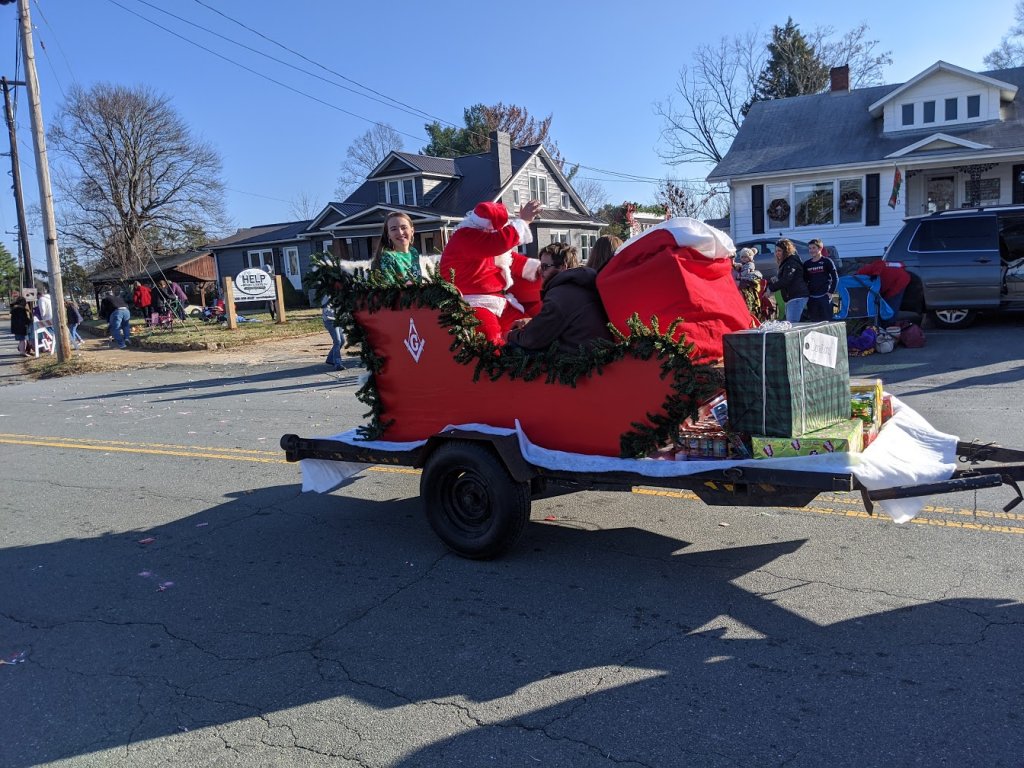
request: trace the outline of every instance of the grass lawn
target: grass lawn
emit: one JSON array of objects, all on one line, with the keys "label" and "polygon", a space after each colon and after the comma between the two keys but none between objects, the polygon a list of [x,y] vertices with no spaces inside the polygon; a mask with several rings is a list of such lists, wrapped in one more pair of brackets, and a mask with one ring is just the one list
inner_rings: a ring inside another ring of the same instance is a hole
[{"label": "grass lawn", "polygon": [[[273,321],[267,313],[254,313],[249,316],[258,322],[239,322],[236,331],[229,330],[226,323],[207,323],[195,318],[190,318],[169,328],[148,328],[141,319],[132,317],[132,342],[142,348],[172,351],[177,350],[222,349],[256,344],[266,340],[308,335],[324,332],[320,309],[307,309],[287,311],[287,323],[280,325]],[[82,324],[81,329],[94,336],[107,337],[107,323],[102,320],[93,320]]]}]

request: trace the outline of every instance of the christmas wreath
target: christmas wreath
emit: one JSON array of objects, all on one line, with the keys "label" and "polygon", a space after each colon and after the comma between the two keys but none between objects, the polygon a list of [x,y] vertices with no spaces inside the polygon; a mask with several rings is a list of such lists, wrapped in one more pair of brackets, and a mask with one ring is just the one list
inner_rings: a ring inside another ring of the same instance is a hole
[{"label": "christmas wreath", "polygon": [[782,198],[773,199],[768,208],[767,212],[770,220],[777,221],[786,221],[788,222],[791,210],[789,202]]},{"label": "christmas wreath", "polygon": [[845,212],[852,214],[858,214],[862,208],[863,202],[863,197],[859,191],[855,190],[850,190],[841,194],[840,199],[840,208]]}]

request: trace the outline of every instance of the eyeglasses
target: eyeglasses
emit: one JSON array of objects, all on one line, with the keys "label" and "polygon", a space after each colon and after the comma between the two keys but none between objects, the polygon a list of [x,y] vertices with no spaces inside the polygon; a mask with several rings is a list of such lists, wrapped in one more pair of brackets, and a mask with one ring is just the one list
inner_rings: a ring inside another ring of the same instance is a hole
[{"label": "eyeglasses", "polygon": [[555,264],[541,262],[540,265],[540,270],[543,271],[548,270],[546,269],[556,268]]}]

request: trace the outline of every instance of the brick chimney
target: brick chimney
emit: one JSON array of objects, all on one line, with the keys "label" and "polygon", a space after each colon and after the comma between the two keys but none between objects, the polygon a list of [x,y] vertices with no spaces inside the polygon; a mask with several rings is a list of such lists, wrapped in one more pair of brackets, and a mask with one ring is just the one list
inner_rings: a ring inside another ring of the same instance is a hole
[{"label": "brick chimney", "polygon": [[512,175],[511,146],[509,133],[495,130],[489,134],[491,155],[493,159],[499,187],[504,186],[510,179]]},{"label": "brick chimney", "polygon": [[849,81],[849,65],[830,68],[830,92],[847,92],[850,90]]}]

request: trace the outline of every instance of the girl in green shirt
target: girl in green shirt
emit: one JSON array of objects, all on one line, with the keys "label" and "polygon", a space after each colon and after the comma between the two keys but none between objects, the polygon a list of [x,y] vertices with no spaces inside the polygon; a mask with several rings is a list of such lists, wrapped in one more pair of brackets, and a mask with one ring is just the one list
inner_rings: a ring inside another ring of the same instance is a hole
[{"label": "girl in green shirt", "polygon": [[374,259],[374,267],[384,272],[389,272],[395,276],[416,279],[421,278],[419,252],[412,244],[414,233],[414,227],[411,219],[406,213],[392,212],[386,218],[381,238]]}]

